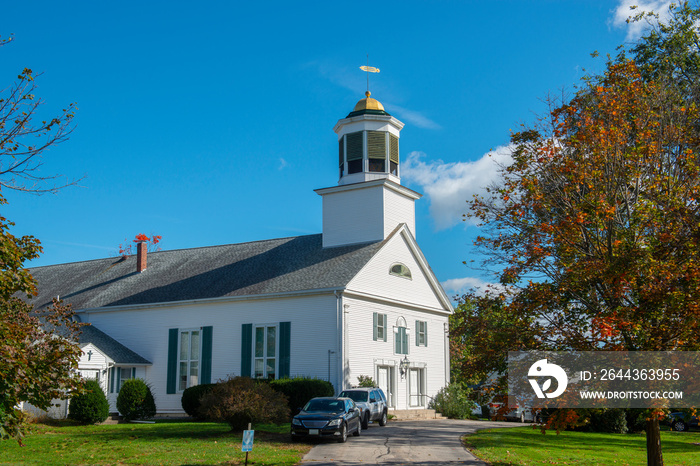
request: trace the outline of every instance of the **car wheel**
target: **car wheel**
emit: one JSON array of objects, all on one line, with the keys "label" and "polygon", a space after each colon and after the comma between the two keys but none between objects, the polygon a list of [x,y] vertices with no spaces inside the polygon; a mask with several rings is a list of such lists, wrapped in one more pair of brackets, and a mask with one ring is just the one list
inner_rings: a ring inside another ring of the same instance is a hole
[{"label": "car wheel", "polygon": [[676,421],[672,424],[672,429],[675,431],[680,431],[678,432],[686,431],[688,426],[687,425],[684,421],[680,420]]},{"label": "car wheel", "polygon": [[358,425],[356,431],[352,434],[357,437],[361,435],[361,432],[363,427],[361,422],[358,422]]},{"label": "car wheel", "polygon": [[525,416],[524,412],[521,412],[520,415],[520,423],[525,423]]},{"label": "car wheel", "polygon": [[368,426],[370,419],[369,413],[367,413],[363,418],[362,422],[361,420],[362,427],[364,430],[368,429]]},{"label": "car wheel", "polygon": [[341,426],[340,431],[340,436],[338,440],[337,439],[338,443],[345,443],[347,440],[347,429],[346,424],[343,423]]},{"label": "car wheel", "polygon": [[388,412],[384,411],[381,418],[380,417],[379,424],[381,426],[385,426],[387,423],[387,413]]}]

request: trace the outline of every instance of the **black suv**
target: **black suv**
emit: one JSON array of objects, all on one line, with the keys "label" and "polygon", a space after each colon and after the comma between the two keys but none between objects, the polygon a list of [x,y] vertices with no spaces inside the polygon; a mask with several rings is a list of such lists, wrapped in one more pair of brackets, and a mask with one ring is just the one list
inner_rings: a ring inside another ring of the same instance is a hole
[{"label": "black suv", "polygon": [[367,429],[370,421],[378,421],[380,426],[386,426],[388,411],[386,397],[382,389],[378,388],[356,387],[358,388],[347,389],[341,392],[339,397],[344,397],[352,399],[361,410],[361,416],[362,428]]}]

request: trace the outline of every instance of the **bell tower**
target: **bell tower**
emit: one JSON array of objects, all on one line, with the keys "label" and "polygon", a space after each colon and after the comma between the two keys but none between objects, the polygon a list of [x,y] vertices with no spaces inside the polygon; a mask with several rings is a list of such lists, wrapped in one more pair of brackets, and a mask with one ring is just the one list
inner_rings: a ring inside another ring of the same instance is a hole
[{"label": "bell tower", "polygon": [[323,199],[323,247],[329,247],[383,240],[399,225],[405,223],[415,237],[415,214],[414,201],[422,195],[400,185],[399,146],[399,137],[404,124],[384,110],[384,106],[367,91],[364,98],[357,102],[352,112],[336,123],[334,130],[338,138],[339,155],[338,159],[339,179],[338,186],[315,190]]},{"label": "bell tower", "polygon": [[377,179],[390,179],[396,183],[400,183],[399,170],[399,143],[400,131],[405,125],[400,121],[386,112],[382,104],[375,99],[370,97],[371,93],[367,90],[365,98],[360,100],[346,118],[339,120],[334,129],[338,137],[339,149],[339,184],[342,185]]}]

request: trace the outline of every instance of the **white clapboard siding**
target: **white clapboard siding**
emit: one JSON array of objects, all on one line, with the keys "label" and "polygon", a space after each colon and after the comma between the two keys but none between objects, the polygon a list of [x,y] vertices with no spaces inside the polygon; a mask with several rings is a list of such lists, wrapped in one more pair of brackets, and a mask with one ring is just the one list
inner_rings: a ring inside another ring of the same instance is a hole
[{"label": "white clapboard siding", "polygon": [[331,355],[332,377],[337,370],[335,355],[339,354],[337,323],[337,301],[333,293],[325,295],[271,299],[256,299],[244,301],[216,301],[185,305],[162,306],[149,309],[120,310],[113,312],[94,312],[87,315],[86,319],[98,328],[107,330],[109,335],[153,363],[146,368],[145,379],[151,383],[159,413],[182,413],[181,392],[166,395],[168,349],[168,332],[170,328],[194,329],[206,326],[213,326],[212,347],[212,382],[241,373],[241,338],[242,324],[277,324],[281,322],[291,322],[291,347],[290,376],[300,375],[328,379],[329,350],[335,352]]},{"label": "white clapboard siding", "polygon": [[323,198],[323,247],[331,247],[339,245],[381,240],[385,237],[382,219],[384,215],[383,204],[383,193],[384,189],[381,185],[372,187],[335,193],[325,194]]},{"label": "white clapboard siding", "polygon": [[[347,288],[372,295],[410,303],[431,308],[437,311],[446,312],[437,294],[442,291],[434,288],[429,282],[426,273],[430,273],[421,267],[417,258],[409,247],[405,231],[401,234],[394,235],[369,262],[356,277],[351,280]],[[390,267],[397,263],[401,263],[408,267],[412,275],[411,279],[390,274]]]},{"label": "white clapboard siding", "polygon": [[[412,367],[425,367],[426,379],[426,395],[433,396],[447,383],[448,377],[446,370],[447,341],[445,337],[445,332],[448,316],[357,298],[344,298],[345,312],[347,368],[345,386],[349,387],[357,384],[359,375],[371,376],[376,380],[376,369],[378,365],[387,365],[394,366],[396,371],[396,409],[408,409],[408,379],[400,377],[397,365],[407,355]],[[395,354],[394,327],[402,316],[408,328],[409,346],[409,355]],[[373,316],[375,312],[387,315],[387,341],[374,341],[374,321]],[[415,346],[415,320],[427,321],[428,346]]]}]

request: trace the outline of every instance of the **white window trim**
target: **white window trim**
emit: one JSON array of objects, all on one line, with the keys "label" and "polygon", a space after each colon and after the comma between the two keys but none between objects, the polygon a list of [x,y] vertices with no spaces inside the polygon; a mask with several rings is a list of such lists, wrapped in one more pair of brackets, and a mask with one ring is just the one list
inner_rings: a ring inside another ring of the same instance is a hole
[{"label": "white window trim", "polygon": [[200,385],[201,373],[202,345],[203,339],[203,334],[202,327],[193,327],[191,328],[183,328],[179,329],[178,334],[177,361],[177,392],[182,393],[186,389],[196,385],[190,385],[190,370],[191,368],[190,363],[195,360],[191,359],[187,359],[187,385],[185,389],[181,389],[180,381],[182,376],[181,371],[181,364],[184,360],[180,359],[181,351],[182,333],[190,333],[189,341],[191,341],[191,332],[195,331],[199,331],[199,343],[197,376],[197,385]]},{"label": "white window trim", "polygon": [[[427,331],[428,324],[427,326],[427,321],[423,321],[417,320],[416,322],[419,335],[419,337],[421,333],[423,336],[423,343],[421,343],[419,338],[416,342],[416,346],[420,346],[427,347],[427,337],[428,329]],[[421,327],[424,328],[422,332],[420,331]]]},{"label": "white window trim", "polygon": [[[255,365],[256,359],[263,359],[263,376],[259,379],[267,379],[266,368],[267,368],[266,361],[268,359],[267,355],[260,357],[256,357],[255,351],[256,337],[256,331],[258,328],[262,328],[266,329],[272,327],[276,328],[275,333],[275,379],[279,378],[279,349],[279,341],[280,337],[279,322],[273,322],[269,323],[262,323],[252,324],[252,347],[251,352],[252,358],[251,367],[252,377],[256,379],[256,367]],[[265,353],[267,349],[267,332],[264,330],[264,338],[263,347]]]}]

